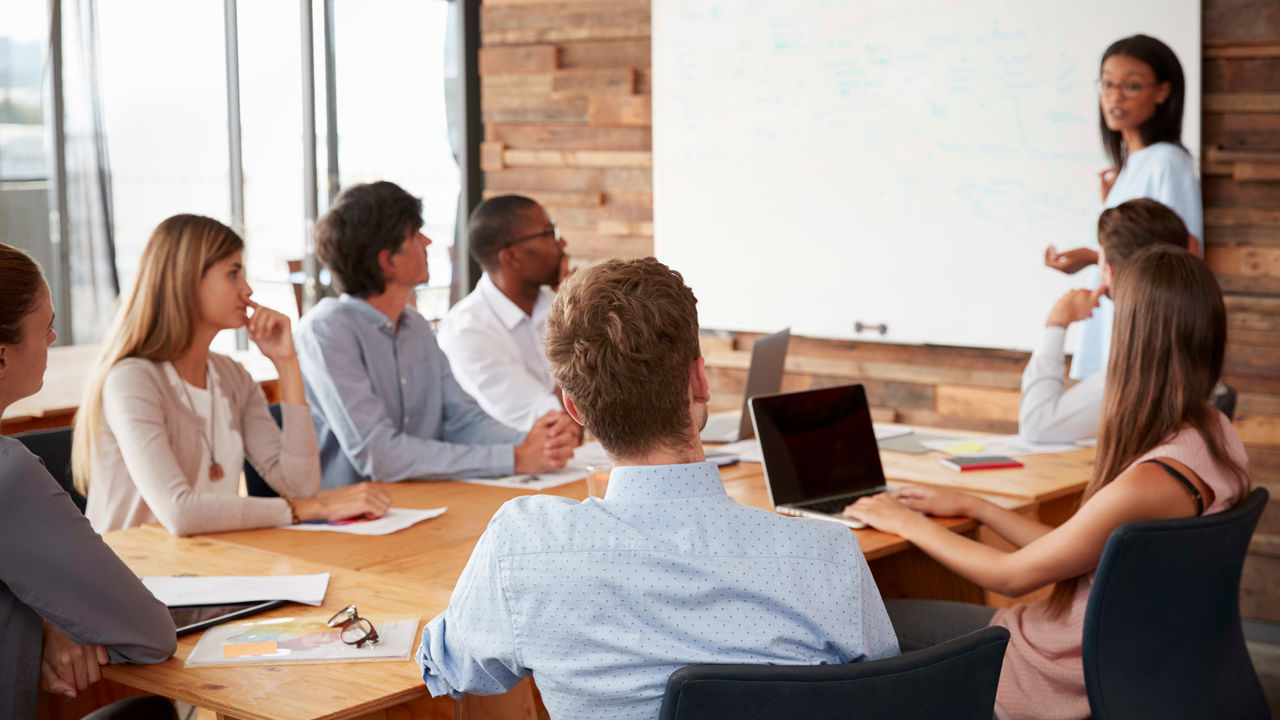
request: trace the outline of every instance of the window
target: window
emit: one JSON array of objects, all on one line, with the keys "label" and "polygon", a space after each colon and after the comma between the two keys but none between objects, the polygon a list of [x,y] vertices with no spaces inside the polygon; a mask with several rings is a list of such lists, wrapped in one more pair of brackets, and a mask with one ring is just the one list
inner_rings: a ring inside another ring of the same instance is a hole
[{"label": "window", "polygon": [[451,257],[461,177],[450,146],[445,104],[445,40],[449,30],[449,4],[443,0],[347,0],[336,3],[337,116],[339,143],[339,171],[342,185],[388,179],[423,200],[424,232],[433,242],[428,250],[431,279],[417,294],[418,309],[428,318],[438,318],[447,311],[452,271]]}]

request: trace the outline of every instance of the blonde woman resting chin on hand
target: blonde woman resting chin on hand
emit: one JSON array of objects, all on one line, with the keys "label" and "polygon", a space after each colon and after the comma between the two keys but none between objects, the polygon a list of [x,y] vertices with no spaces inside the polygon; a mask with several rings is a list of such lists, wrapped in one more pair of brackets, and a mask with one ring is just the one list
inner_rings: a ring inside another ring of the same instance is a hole
[{"label": "blonde woman resting chin on hand", "polygon": [[[310,520],[332,520],[361,515],[382,516],[391,505],[387,491],[367,483],[319,492],[321,475],[317,444],[287,317],[252,302],[243,264],[243,240],[215,219],[177,214],[158,225],[144,250],[131,287],[124,296],[77,415],[72,465],[77,488],[88,497],[86,515],[99,533],[159,520],[173,534],[184,535],[275,526]],[[259,386],[238,362],[208,350],[218,331],[242,327],[277,369],[282,400],[282,428],[275,423]],[[238,494],[240,470],[246,457],[281,498],[242,497]]]},{"label": "blonde woman resting chin on hand", "polygon": [[[1084,615],[1094,573],[1110,533],[1127,522],[1215,513],[1231,508],[1250,491],[1244,447],[1228,419],[1208,402],[1223,367],[1226,330],[1224,303],[1216,281],[1204,263],[1184,249],[1161,245],[1146,247],[1130,257],[1114,281],[1115,320],[1094,470],[1076,513],[1056,529],[961,492],[912,487],[860,500],[846,509],[844,514],[905,538],[954,572],[989,590],[1015,597],[1052,584],[1050,597],[1000,610],[968,604],[915,600],[885,602],[903,651],[917,649],[989,624],[1005,625],[1011,632],[997,694],[997,715],[1001,718],[1082,718],[1090,715],[1081,654]],[[1017,548],[1009,553],[949,532],[923,515],[974,517]]]}]

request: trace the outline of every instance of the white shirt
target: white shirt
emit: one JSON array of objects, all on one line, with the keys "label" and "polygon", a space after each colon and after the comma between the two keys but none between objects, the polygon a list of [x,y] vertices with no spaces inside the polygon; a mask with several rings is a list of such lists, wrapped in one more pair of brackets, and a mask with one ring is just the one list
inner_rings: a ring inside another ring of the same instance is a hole
[{"label": "white shirt", "polygon": [[[222,387],[221,380],[211,363],[208,367],[207,388],[203,389],[194,386],[182,379],[172,364],[167,362],[162,364],[167,378],[182,401],[199,417],[204,438],[200,444],[201,458],[194,488],[194,492],[238,495],[239,481],[244,461],[244,449],[243,438],[233,422],[230,403]],[[223,471],[223,477],[213,481],[208,474],[212,463],[209,442],[210,435],[213,441],[213,454]]]},{"label": "white shirt", "polygon": [[1019,433],[1029,442],[1071,442],[1096,437],[1100,421],[1102,403],[1105,386],[1105,373],[1095,373],[1064,391],[1066,370],[1064,355],[1065,328],[1046,326],[1040,343],[1033,351],[1022,378],[1022,390],[1019,412]]},{"label": "white shirt", "polygon": [[555,295],[549,287],[541,288],[532,313],[528,315],[496,287],[489,276],[484,274],[473,292],[456,304],[441,321],[437,336],[439,344],[449,361],[453,375],[464,391],[473,397],[490,416],[517,430],[529,431],[538,417],[562,407],[555,393],[556,384],[542,346],[544,326]]},{"label": "white shirt", "polygon": [[[1183,220],[1189,232],[1199,240],[1202,252],[1204,245],[1203,209],[1200,186],[1196,173],[1196,163],[1189,153],[1172,143],[1158,142],[1128,156],[1106,199],[1105,208],[1111,208],[1133,199],[1148,198],[1161,202],[1173,210]],[[1104,297],[1090,319],[1084,322],[1077,351],[1074,357],[1070,376],[1075,379],[1082,379],[1094,374],[1105,372],[1109,351],[1114,307],[1111,299]],[[1095,265],[1090,271],[1089,287],[1096,287],[1100,281],[1100,269]]]}]

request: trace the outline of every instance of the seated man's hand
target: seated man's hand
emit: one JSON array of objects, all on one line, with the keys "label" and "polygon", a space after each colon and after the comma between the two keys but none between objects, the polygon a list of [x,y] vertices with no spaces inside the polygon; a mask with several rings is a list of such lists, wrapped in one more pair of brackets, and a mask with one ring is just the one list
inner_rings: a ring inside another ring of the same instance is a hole
[{"label": "seated man's hand", "polygon": [[515,447],[514,472],[518,474],[536,473],[562,468],[572,456],[574,448],[581,442],[581,432],[574,429],[578,426],[565,411],[551,411],[537,420],[521,444]]},{"label": "seated man's hand", "polygon": [[1055,304],[1046,320],[1046,326],[1053,326],[1065,328],[1072,323],[1089,318],[1094,310],[1099,304],[1099,299],[1107,290],[1107,286],[1103,285],[1094,290],[1079,289],[1070,291],[1063,295]]},{"label": "seated man's hand", "polygon": [[1073,274],[1090,265],[1097,263],[1098,255],[1096,251],[1086,248],[1077,248],[1061,252],[1051,245],[1046,248],[1044,259],[1045,265],[1067,274]]},{"label": "seated man's hand", "polygon": [[101,678],[99,667],[109,663],[107,651],[100,645],[81,646],[68,638],[55,626],[45,620],[43,625],[42,676],[49,691],[71,698]]}]

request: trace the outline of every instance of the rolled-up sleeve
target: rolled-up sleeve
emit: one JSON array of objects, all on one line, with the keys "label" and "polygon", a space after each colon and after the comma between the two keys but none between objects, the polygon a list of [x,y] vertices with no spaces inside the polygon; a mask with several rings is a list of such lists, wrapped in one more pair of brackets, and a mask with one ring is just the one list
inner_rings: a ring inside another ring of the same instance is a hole
[{"label": "rolled-up sleeve", "polygon": [[433,696],[449,695],[459,697],[466,693],[499,694],[508,691],[533,671],[522,666],[500,566],[500,560],[494,546],[495,526],[500,523],[501,509],[478,543],[452,594],[449,607],[425,626],[415,658],[421,670],[424,682]]}]

